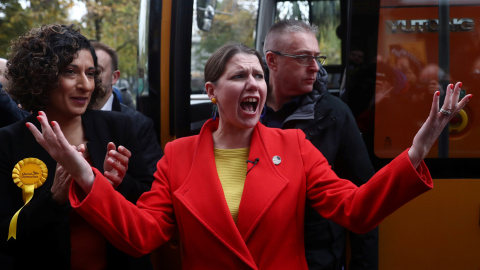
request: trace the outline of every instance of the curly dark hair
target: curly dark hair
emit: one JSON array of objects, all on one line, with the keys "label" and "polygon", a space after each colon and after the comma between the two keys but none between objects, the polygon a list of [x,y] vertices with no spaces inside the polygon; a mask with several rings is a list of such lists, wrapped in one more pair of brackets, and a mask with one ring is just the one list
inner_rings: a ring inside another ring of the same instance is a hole
[{"label": "curly dark hair", "polygon": [[105,95],[105,91],[102,86],[97,67],[97,59],[94,48],[91,45],[89,40],[80,33],[80,29],[74,25],[69,25],[51,24],[32,29],[17,39],[12,41],[11,51],[7,65],[7,70],[6,77],[9,81],[8,92],[14,100],[18,101],[25,110],[35,112],[43,109],[48,102],[48,94],[50,90],[57,88],[57,80],[59,73],[77,57],[80,50],[87,49],[91,52],[96,70],[94,79],[95,83],[95,88],[92,94],[88,108],[92,108],[96,104],[97,100]]}]

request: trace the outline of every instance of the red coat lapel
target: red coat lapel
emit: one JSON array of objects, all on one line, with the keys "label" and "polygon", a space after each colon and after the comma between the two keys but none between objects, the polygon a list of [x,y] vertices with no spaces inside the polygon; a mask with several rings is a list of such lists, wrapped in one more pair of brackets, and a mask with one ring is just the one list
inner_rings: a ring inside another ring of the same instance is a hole
[{"label": "red coat lapel", "polygon": [[256,269],[254,261],[235,224],[228,208],[216,168],[213,150],[212,128],[214,131],[216,127],[211,121],[205,125],[202,130],[195,143],[195,151],[191,168],[189,168],[189,173],[183,184],[173,193],[178,199],[198,220],[205,228],[211,232],[213,237],[217,238],[228,248],[254,269]]},{"label": "red coat lapel", "polygon": [[239,210],[239,214],[237,224],[238,229],[244,240],[246,242],[253,232],[258,223],[290,181],[278,172],[272,160],[275,153],[269,153],[265,146],[263,134],[265,127],[258,123],[254,131],[250,148],[249,160],[254,160],[258,158],[257,162],[254,166],[249,164],[249,169],[251,169],[247,174]]}]

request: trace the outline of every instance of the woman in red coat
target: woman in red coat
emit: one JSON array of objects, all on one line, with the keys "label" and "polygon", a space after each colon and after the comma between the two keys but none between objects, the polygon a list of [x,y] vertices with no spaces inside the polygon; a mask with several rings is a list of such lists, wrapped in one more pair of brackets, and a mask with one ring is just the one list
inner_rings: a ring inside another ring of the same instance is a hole
[{"label": "woman in red coat", "polygon": [[206,91],[218,109],[219,116],[205,124],[199,135],[175,140],[166,146],[165,155],[158,164],[154,183],[150,192],[144,193],[135,205],[127,201],[115,191],[104,177],[69,146],[56,122],[50,128],[46,115],[41,113],[42,134],[31,124],[31,130],[39,143],[76,179],[70,190],[71,205],[119,248],[128,253],[139,256],[148,253],[171,238],[174,227],[179,227],[182,243],[183,269],[307,269],[304,252],[303,228],[305,203],[312,205],[321,215],[357,233],[367,232],[379,224],[383,219],[408,201],[432,188],[432,180],[423,159],[445,125],[471,99],[470,94],[457,103],[461,84],[450,85],[442,110],[438,110],[439,92],[434,95],[430,116],[415,137],[412,145],[361,187],[357,187],[349,181],[337,178],[320,152],[306,139],[302,131],[265,128],[259,121],[267,92],[260,56],[256,51],[238,44],[227,44],[212,54],[205,67]]}]

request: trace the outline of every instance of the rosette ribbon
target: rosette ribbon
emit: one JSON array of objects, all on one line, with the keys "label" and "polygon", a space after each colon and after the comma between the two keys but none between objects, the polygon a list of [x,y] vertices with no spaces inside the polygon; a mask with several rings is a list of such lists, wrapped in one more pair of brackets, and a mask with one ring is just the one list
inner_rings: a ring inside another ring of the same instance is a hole
[{"label": "rosette ribbon", "polygon": [[7,240],[12,237],[16,240],[16,234],[18,217],[20,212],[26,204],[27,205],[32,198],[34,193],[34,190],[42,185],[46,181],[48,174],[48,170],[44,162],[36,158],[25,158],[17,163],[12,171],[12,177],[14,182],[18,187],[22,189],[22,195],[24,204],[15,214],[12,219],[10,223],[8,236]]}]

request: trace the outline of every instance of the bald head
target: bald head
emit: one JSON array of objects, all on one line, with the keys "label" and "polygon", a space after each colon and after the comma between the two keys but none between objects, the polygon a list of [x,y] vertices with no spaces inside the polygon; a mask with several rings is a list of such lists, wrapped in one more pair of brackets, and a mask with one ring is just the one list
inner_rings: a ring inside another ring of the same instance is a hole
[{"label": "bald head", "polygon": [[7,81],[5,77],[6,68],[7,60],[3,58],[0,58],[0,83],[4,86],[2,87],[6,87]]}]

